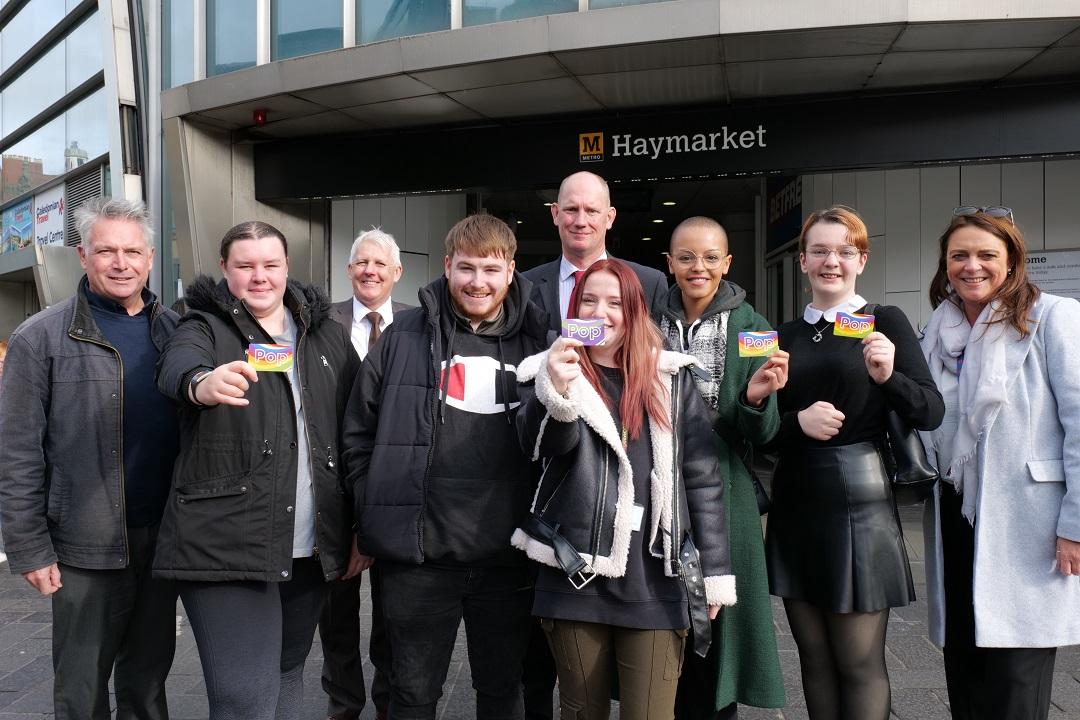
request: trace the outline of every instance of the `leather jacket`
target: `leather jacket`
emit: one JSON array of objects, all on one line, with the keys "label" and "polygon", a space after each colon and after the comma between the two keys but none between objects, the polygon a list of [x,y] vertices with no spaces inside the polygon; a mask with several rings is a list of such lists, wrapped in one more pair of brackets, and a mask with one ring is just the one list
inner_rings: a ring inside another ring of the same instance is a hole
[{"label": "leather jacket", "polygon": [[[516,420],[523,450],[534,459],[544,459],[544,472],[533,500],[530,522],[515,531],[511,542],[539,563],[566,570],[566,554],[576,554],[585,562],[584,572],[615,578],[625,575],[632,528],[633,482],[630,463],[611,414],[594,388],[583,377],[572,382],[565,397],[555,391],[547,371],[547,351],[524,360],[518,367],[522,404]],[[709,414],[687,370],[695,361],[692,356],[663,351],[657,366],[664,385],[670,389],[669,430],[649,420],[653,457],[650,518],[654,518],[648,537],[651,554],[663,560],[667,575],[700,574],[687,572],[679,553],[689,537],[699,552],[706,597],[709,605],[734,605],[736,596],[728,549],[724,480],[719,474],[716,438],[711,429]]]}]

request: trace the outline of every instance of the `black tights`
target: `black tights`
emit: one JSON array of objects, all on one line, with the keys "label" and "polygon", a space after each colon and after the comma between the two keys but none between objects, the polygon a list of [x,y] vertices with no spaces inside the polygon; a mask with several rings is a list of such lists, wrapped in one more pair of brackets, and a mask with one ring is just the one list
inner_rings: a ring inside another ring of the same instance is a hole
[{"label": "black tights", "polygon": [[805,601],[784,599],[785,608],[794,639],[799,651],[804,693],[810,720],[888,720],[892,698],[884,653],[887,624],[889,613],[888,609],[867,613],[836,613],[825,611]]}]

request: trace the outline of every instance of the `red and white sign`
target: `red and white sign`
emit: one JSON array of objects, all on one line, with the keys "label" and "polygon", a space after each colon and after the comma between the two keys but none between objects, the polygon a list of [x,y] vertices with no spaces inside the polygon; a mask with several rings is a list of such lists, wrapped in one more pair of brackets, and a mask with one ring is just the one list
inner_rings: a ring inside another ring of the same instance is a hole
[{"label": "red and white sign", "polygon": [[35,240],[38,245],[64,245],[65,189],[65,185],[61,184],[34,196],[35,236]]}]

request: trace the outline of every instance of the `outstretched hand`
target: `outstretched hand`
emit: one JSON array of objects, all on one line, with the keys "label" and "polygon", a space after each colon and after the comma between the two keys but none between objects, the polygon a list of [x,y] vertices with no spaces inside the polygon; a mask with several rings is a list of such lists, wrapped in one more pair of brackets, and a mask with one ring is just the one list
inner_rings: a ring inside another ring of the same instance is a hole
[{"label": "outstretched hand", "polygon": [[237,360],[218,366],[196,385],[194,396],[195,401],[201,405],[212,406],[220,404],[240,407],[249,405],[249,401],[244,397],[252,382],[258,382],[258,374],[252,365],[245,361]]}]

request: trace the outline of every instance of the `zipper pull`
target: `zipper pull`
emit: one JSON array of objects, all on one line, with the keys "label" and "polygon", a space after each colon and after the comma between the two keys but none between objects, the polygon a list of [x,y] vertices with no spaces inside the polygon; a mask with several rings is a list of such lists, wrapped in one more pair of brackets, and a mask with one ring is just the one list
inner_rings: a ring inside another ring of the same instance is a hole
[{"label": "zipper pull", "polygon": [[331,469],[335,468],[335,463],[332,456],[331,447],[327,446],[326,450],[327,454],[327,467]]},{"label": "zipper pull", "polygon": [[262,452],[263,456],[269,456],[273,454],[273,451],[269,442],[267,439],[264,439],[264,448]]},{"label": "zipper pull", "polygon": [[329,368],[329,364],[327,360],[324,355],[320,355],[320,357],[324,366],[325,367]]}]

